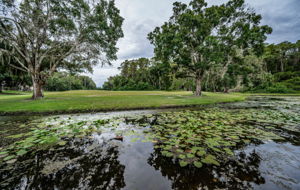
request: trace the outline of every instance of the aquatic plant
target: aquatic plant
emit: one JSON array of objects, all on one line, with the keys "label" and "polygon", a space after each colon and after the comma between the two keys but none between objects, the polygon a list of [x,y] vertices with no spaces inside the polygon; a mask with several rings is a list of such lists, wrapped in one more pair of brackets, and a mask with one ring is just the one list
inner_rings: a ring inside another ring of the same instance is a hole
[{"label": "aquatic plant", "polygon": [[[261,128],[248,121],[258,120],[260,122],[266,122],[278,123],[288,121],[298,121],[300,116],[294,115],[289,115],[275,111],[246,110],[240,109],[232,110],[217,108],[209,108],[198,111],[187,111],[167,112],[154,115],[151,117],[156,122],[145,133],[152,136],[154,142],[157,142],[153,148],[159,149],[162,155],[168,157],[172,157],[179,162],[180,166],[184,167],[191,164],[199,168],[206,164],[210,164],[219,166],[221,162],[225,161],[234,155],[234,150],[242,146],[258,140],[262,141],[267,140],[279,140],[283,138],[269,130],[276,126],[270,127],[270,125],[261,125]],[[141,121],[139,118],[137,121]]]},{"label": "aquatic plant", "polygon": [[[56,123],[50,124],[46,122],[40,124],[32,128],[30,132],[9,136],[6,138],[19,138],[24,137],[24,138],[15,142],[9,146],[0,150],[0,158],[9,163],[15,162],[18,156],[22,156],[28,153],[32,153],[38,149],[44,149],[54,145],[63,146],[67,145],[67,139],[78,138],[82,138],[87,136],[94,132],[100,132],[105,127],[114,125],[114,123],[109,120],[104,120],[84,121],[72,122],[72,118],[70,118],[66,121],[60,121]],[[58,118],[53,118],[52,122],[56,120]]]}]

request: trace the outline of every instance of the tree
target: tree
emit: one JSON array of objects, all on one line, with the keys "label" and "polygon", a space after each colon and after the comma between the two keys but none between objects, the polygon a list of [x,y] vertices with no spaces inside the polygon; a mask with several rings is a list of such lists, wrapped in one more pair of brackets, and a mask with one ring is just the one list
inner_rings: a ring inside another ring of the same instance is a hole
[{"label": "tree", "polygon": [[6,55],[13,57],[17,63],[14,67],[27,73],[31,76],[34,90],[32,99],[43,98],[42,88],[46,80],[56,71],[60,69],[79,68],[83,68],[88,71],[92,71],[92,66],[101,62],[101,64],[111,64],[111,61],[116,59],[116,44],[119,38],[123,37],[122,26],[123,18],[119,16],[119,11],[115,6],[114,0],[70,0],[66,1],[56,0],[22,0],[21,2],[17,2],[12,5],[4,2],[13,2],[11,1],[2,1],[2,10],[12,10],[8,12],[2,11],[0,18],[0,41],[7,43],[8,48],[1,48],[0,52],[2,56]]},{"label": "tree", "polygon": [[155,28],[155,30],[148,35],[149,40],[155,47],[154,52],[157,59],[173,62],[182,67],[182,71],[186,71],[186,76],[195,78],[196,84],[196,88],[195,95],[201,95],[201,84],[206,71],[207,71],[216,64],[220,64],[224,65],[225,70],[231,63],[237,49],[245,51],[242,52],[246,55],[248,50],[252,48],[260,55],[263,49],[263,43],[266,39],[266,34],[271,33],[272,29],[267,26],[260,26],[261,16],[256,14],[245,6],[244,0],[232,0],[225,4],[215,6],[207,7],[207,3],[203,0],[193,0],[188,4],[177,2],[174,3],[173,14],[168,22],[160,27]]},{"label": "tree", "polygon": [[300,41],[293,43],[285,41],[278,44],[274,44],[266,45],[265,49],[264,58],[265,62],[267,63],[267,70],[273,73],[293,71],[300,70],[299,64],[300,58]]},{"label": "tree", "polygon": [[[14,67],[16,63],[16,61],[9,56],[5,55],[5,56],[0,57],[0,92],[2,92],[4,86],[7,87],[15,89],[17,89],[21,87],[24,87],[31,84],[30,80],[29,82],[28,79],[28,74],[22,71],[18,70]],[[0,48],[5,48],[5,47],[4,43],[0,43]],[[9,63],[12,67],[9,67],[5,64]]]},{"label": "tree", "polygon": [[113,77],[110,77],[107,82],[104,83],[103,88],[106,90],[148,90],[153,89],[152,83],[153,79],[153,77],[150,73],[151,64],[151,60],[150,60],[146,58],[138,58],[140,59],[126,60],[121,63],[120,67],[118,68],[121,72],[120,74]]},{"label": "tree", "polygon": [[68,72],[57,72],[47,80],[45,85],[45,89],[49,91],[58,91],[77,90],[89,90],[96,89],[96,85],[92,79],[90,77],[86,76],[82,76],[66,73]]}]

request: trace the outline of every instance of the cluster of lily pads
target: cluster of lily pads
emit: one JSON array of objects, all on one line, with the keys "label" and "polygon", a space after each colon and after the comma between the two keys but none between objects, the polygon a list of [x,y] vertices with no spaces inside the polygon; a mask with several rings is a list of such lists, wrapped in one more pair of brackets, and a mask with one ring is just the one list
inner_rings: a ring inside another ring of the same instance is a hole
[{"label": "cluster of lily pads", "polygon": [[[82,138],[87,136],[94,132],[99,131],[106,125],[111,125],[111,121],[107,119],[105,120],[83,121],[75,122],[61,121],[55,124],[50,124],[42,123],[36,127],[32,127],[30,132],[13,135],[6,138],[10,138],[21,139],[10,145],[10,146],[0,149],[0,159],[8,163],[15,163],[17,156],[22,156],[36,149],[41,149],[49,147],[54,145],[65,146],[67,142],[63,139]],[[71,118],[68,119],[71,120]]]},{"label": "cluster of lily pads", "polygon": [[192,164],[199,168],[204,164],[211,164],[219,166],[221,161],[224,161],[234,155],[233,149],[234,150],[239,147],[257,140],[268,140],[283,139],[271,131],[260,128],[246,122],[257,119],[261,121],[284,122],[285,118],[289,120],[296,121],[300,118],[292,117],[274,111],[268,112],[261,112],[258,110],[229,110],[217,108],[213,108],[211,109],[205,109],[201,111],[189,111],[167,112],[152,116],[156,117],[156,121],[147,132],[153,138],[153,142],[157,142],[155,148],[160,150],[162,155],[168,157],[172,157],[179,161],[179,164],[183,167]]},{"label": "cluster of lily pads", "polygon": [[[189,110],[169,112],[164,112],[152,115],[142,115],[131,118],[124,117],[120,118],[75,121],[71,118],[64,120],[53,118],[54,121],[48,122],[44,122],[39,125],[32,127],[30,132],[9,136],[19,140],[7,147],[0,149],[0,159],[8,163],[14,163],[18,156],[22,156],[28,153],[33,153],[33,150],[46,148],[53,145],[65,146],[68,140],[74,138],[83,138],[88,136],[95,132],[100,132],[108,128],[113,131],[121,140],[124,136],[136,136],[131,141],[151,142],[155,144],[154,148],[159,150],[163,156],[170,157],[179,162],[180,166],[184,167],[192,164],[199,168],[205,164],[220,165],[220,163],[234,156],[234,150],[249,143],[259,140],[270,140],[281,139],[283,138],[274,133],[273,129],[277,126],[294,128],[300,121],[300,115],[271,110],[241,109],[208,108],[201,110],[193,111]],[[135,123],[134,128],[125,132],[116,128],[122,123]],[[138,126],[144,129],[142,131],[138,130],[134,130]],[[289,122],[289,126],[284,124]]]}]

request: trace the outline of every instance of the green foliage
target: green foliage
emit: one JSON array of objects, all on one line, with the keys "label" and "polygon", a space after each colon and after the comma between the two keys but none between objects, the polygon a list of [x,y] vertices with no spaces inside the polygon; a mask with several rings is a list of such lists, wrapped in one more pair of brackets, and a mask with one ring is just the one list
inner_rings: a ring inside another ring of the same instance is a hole
[{"label": "green foliage", "polygon": [[71,75],[67,73],[61,72],[60,73],[56,73],[46,81],[45,90],[52,91],[58,91],[77,90],[91,90],[96,89],[96,85],[93,80],[89,77],[85,76]]},{"label": "green foliage", "polygon": [[[247,54],[251,48],[254,53],[258,55],[262,53],[264,40],[266,40],[266,34],[271,33],[272,29],[267,26],[260,26],[261,15],[257,15],[253,12],[246,9],[243,0],[232,0],[227,3],[217,6],[208,7],[205,1],[193,0],[188,4],[177,2],[173,3],[173,14],[167,23],[161,26],[156,28],[148,36],[149,40],[155,47],[155,58],[158,60],[174,62],[179,67],[180,71],[185,73],[186,77],[191,77],[195,79],[196,84],[196,95],[201,95],[201,83],[205,73],[217,65],[221,65],[226,70],[228,65],[232,64],[232,59],[236,57],[236,50],[242,50],[242,54]],[[214,80],[212,77],[210,80]]]},{"label": "green foliage", "polygon": [[281,83],[274,83],[273,85],[265,89],[265,92],[274,93],[291,93],[296,92],[290,88],[289,88],[285,85]]},{"label": "green foliage", "polygon": [[171,84],[171,80],[170,73],[168,65],[163,64],[155,62],[146,58],[141,58],[136,60],[127,60],[122,63],[119,69],[121,70],[121,74],[110,78],[103,84],[103,89],[108,90],[152,90],[156,89],[165,90],[169,89]]},{"label": "green foliage", "polygon": [[[43,97],[42,88],[48,78],[55,72],[61,69],[70,70],[74,72],[92,71],[93,67],[97,64],[111,64],[111,61],[116,59],[117,48],[116,45],[118,40],[123,36],[122,27],[123,19],[120,15],[120,11],[116,8],[114,0],[98,0],[94,1],[86,0],[72,0],[68,1],[54,0],[24,0],[12,2],[14,7],[8,16],[0,11],[0,41],[5,43],[6,48],[0,47],[0,56],[6,56],[16,61],[13,64],[5,63],[9,66],[16,68],[29,74],[32,79],[34,88],[33,99],[37,99]],[[2,6],[7,9],[11,6],[6,3]]]},{"label": "green foliage", "polygon": [[283,84],[290,89],[297,90],[295,91],[300,91],[300,76],[296,77],[295,77],[288,80],[283,81],[282,84]]},{"label": "green foliage", "polygon": [[300,89],[299,81],[300,73],[300,41],[295,42],[297,43],[283,42],[278,44],[274,44],[266,45],[265,50],[264,56],[263,56],[267,71],[274,74],[274,80],[271,84],[264,86],[257,86],[254,91],[266,92],[275,93],[291,93],[295,91],[299,91]]},{"label": "green foliage", "polygon": [[[2,55],[2,58],[0,52],[0,93],[1,91],[1,85],[4,84],[4,86],[7,90],[7,88],[17,90],[28,90],[25,88],[21,88],[23,87],[30,86],[32,82],[31,79],[26,72],[21,71],[13,67],[8,67],[7,63],[8,64],[9,63],[12,65],[17,64],[15,63],[16,61],[10,59],[12,58],[6,55]],[[1,49],[9,50],[3,42],[0,42],[0,49],[3,48]]]},{"label": "green foliage", "polygon": [[300,77],[300,69],[299,71],[295,71],[279,72],[274,74],[274,76],[276,80],[276,81],[280,82],[291,79],[296,77]]},{"label": "green foliage", "polygon": [[[286,75],[293,75],[293,72],[298,71],[299,73],[300,69],[299,63],[300,59],[300,40],[299,40],[295,43],[287,42],[287,41],[277,44],[271,44],[266,46],[265,49],[264,59],[266,63],[267,69],[270,72],[277,75],[278,76],[278,80],[284,80],[291,79]],[[288,72],[284,74],[276,74],[281,72]],[[294,77],[296,76],[292,76],[290,77]]]}]

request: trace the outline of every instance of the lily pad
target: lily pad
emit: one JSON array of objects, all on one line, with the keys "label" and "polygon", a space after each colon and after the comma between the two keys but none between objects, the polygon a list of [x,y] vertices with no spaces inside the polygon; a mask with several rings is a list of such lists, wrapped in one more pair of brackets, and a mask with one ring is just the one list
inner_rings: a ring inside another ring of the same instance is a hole
[{"label": "lily pad", "polygon": [[196,161],[193,162],[195,163],[193,163],[195,167],[200,168],[204,165],[200,162]]},{"label": "lily pad", "polygon": [[65,141],[60,141],[59,140],[58,145],[63,146],[65,146],[67,142]]},{"label": "lily pad", "polygon": [[16,153],[19,157],[20,156],[24,155],[28,152],[27,151],[23,149],[19,151]]},{"label": "lily pad", "polygon": [[15,156],[14,155],[11,155],[6,157],[2,160],[7,161],[15,158]]},{"label": "lily pad", "polygon": [[179,163],[181,167],[184,167],[188,165],[188,162],[184,161],[180,161]]},{"label": "lily pad", "polygon": [[220,164],[217,160],[216,162],[216,157],[212,155],[208,154],[210,155],[207,155],[204,159],[200,160],[204,163],[209,164],[213,164],[219,166],[220,166]]}]

